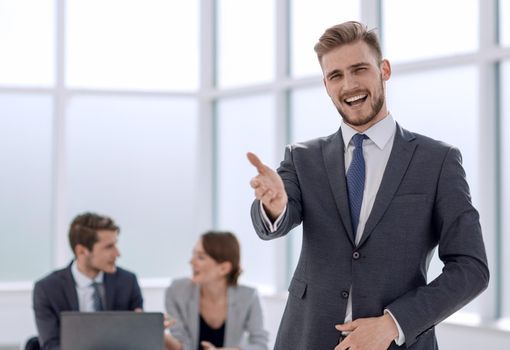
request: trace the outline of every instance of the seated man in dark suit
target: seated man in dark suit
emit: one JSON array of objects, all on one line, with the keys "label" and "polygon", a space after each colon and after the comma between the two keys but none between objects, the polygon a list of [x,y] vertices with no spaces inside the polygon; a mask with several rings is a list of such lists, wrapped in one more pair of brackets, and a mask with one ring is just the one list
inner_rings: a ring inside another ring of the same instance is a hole
[{"label": "seated man in dark suit", "polygon": [[117,243],[119,228],[111,218],[91,213],[86,213],[76,217],[71,224],[69,232],[69,241],[75,257],[69,266],[63,269],[55,271],[35,283],[33,294],[33,304],[41,349],[60,349],[60,311],[93,311],[112,310],[141,311],[143,306],[142,294],[135,275],[128,271],[116,266],[116,260],[120,255]]}]

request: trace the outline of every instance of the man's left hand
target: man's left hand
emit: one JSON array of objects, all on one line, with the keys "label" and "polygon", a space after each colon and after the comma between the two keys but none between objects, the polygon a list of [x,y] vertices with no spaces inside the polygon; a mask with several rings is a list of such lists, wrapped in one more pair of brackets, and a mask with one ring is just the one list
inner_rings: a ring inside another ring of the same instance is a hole
[{"label": "man's left hand", "polygon": [[358,319],[348,323],[336,325],[335,328],[340,331],[345,332],[349,332],[349,335],[342,340],[335,348],[334,350],[384,350],[388,349],[393,340],[398,337],[398,329],[392,317],[388,314],[379,317],[365,318]]}]

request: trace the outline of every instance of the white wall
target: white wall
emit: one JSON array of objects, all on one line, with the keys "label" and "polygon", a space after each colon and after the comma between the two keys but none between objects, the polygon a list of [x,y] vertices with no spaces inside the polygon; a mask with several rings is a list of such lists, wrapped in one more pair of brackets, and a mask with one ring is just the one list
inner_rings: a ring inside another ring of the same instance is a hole
[{"label": "white wall", "polygon": [[[3,285],[0,294],[0,350],[15,349],[20,349],[25,340],[29,337],[36,334],[36,329],[31,306],[31,285],[27,284]],[[441,350],[459,350],[474,349],[495,350],[510,349],[510,331],[504,331],[491,326],[479,327],[468,326],[450,323],[444,323],[437,327],[437,333]],[[266,327],[270,333],[271,346],[272,348],[280,319],[284,309],[286,297],[285,295],[262,295],[262,302],[265,318]],[[160,287],[168,284],[164,281],[142,281],[142,286],[146,311],[164,311],[163,297],[165,287]]]}]

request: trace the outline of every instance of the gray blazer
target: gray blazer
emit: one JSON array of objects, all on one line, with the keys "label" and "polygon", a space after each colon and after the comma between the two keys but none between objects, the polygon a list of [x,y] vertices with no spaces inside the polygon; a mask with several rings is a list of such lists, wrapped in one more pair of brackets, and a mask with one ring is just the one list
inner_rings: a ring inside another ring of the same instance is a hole
[{"label": "gray blazer", "polygon": [[[301,254],[289,288],[289,296],[275,344],[277,350],[333,349],[338,343],[340,334],[333,326],[344,322],[349,294],[352,286],[353,319],[380,316],[387,307],[398,321],[406,338],[406,348],[418,350],[438,349],[433,327],[469,302],[488,286],[489,274],[478,214],[472,205],[459,150],[451,146],[405,130],[397,124],[393,148],[372,210],[358,246],[354,244],[345,178],[344,147],[341,131],[327,137],[289,146],[278,172],[282,178],[289,198],[286,214],[276,232],[270,233],[261,217],[259,201],[252,204],[252,221],[259,236],[266,240],[286,235],[292,228],[303,223],[303,236]],[[433,251],[438,245],[440,258],[445,265],[442,274],[427,284],[427,270]],[[399,349],[393,342],[389,349]]]},{"label": "gray blazer", "polygon": [[[228,310],[225,331],[224,347],[239,347],[243,350],[268,350],[268,333],[263,328],[263,317],[259,297],[255,289],[245,286],[228,287]],[[187,278],[174,280],[166,290],[165,297],[166,310],[170,317],[176,319],[177,323],[171,329],[171,334],[183,344],[183,350],[198,350],[199,332],[199,287]]]}]

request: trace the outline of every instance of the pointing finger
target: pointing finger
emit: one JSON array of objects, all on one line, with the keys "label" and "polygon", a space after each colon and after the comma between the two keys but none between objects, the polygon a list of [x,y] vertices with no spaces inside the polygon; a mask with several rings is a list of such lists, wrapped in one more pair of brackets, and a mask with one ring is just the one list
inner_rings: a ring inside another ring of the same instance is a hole
[{"label": "pointing finger", "polygon": [[247,157],[251,164],[256,167],[256,168],[259,173],[260,174],[264,174],[266,166],[265,168],[265,166],[261,161],[254,153],[250,152],[248,152],[247,155]]}]

